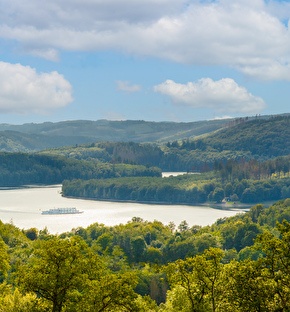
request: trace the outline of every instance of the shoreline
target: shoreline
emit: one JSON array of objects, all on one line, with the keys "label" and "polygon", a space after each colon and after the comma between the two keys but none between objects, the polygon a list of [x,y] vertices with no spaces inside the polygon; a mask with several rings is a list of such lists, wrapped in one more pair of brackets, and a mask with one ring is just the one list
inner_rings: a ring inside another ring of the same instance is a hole
[{"label": "shoreline", "polygon": [[169,202],[147,201],[128,200],[108,199],[102,199],[86,197],[69,196],[65,196],[61,194],[61,196],[65,198],[78,199],[96,201],[106,202],[127,203],[143,204],[150,205],[161,205],[159,206],[168,205],[176,205],[193,207],[196,206],[202,206],[214,209],[221,210],[230,211],[234,211],[238,210],[245,211],[249,210],[252,206],[259,204],[265,205],[263,203],[241,204],[243,203],[238,204],[230,205],[226,203],[218,204],[208,202],[200,203],[195,203],[189,204],[191,203],[173,202]]},{"label": "shoreline", "polygon": [[246,212],[252,207],[258,204],[262,204],[263,206],[268,207],[277,201],[269,202],[263,202],[251,203],[247,204],[238,202],[239,203],[231,203],[227,202],[217,203],[210,202],[196,203],[172,202],[147,201],[130,200],[112,199],[102,199],[86,197],[68,196],[63,196],[61,188],[63,184],[56,184],[48,185],[44,184],[42,185],[28,185],[16,186],[0,187],[0,190],[14,190],[19,189],[42,188],[60,188],[60,193],[62,197],[66,198],[88,200],[106,202],[133,203],[137,204],[158,205],[162,206],[165,205],[171,205],[190,206],[188,207],[195,206],[201,206],[208,207],[214,209],[229,211],[237,211],[237,210]]}]

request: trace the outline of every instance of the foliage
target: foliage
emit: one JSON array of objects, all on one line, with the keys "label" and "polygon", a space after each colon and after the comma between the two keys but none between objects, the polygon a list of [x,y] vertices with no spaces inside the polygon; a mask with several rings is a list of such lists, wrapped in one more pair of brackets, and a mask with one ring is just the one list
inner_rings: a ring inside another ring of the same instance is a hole
[{"label": "foliage", "polygon": [[160,176],[161,172],[160,169],[151,167],[123,164],[107,164],[94,161],[72,159],[59,156],[40,155],[36,154],[10,153],[0,153],[0,186],[14,186],[32,184],[60,184],[65,179],[70,179],[77,178],[81,179],[104,178],[126,176]]},{"label": "foliage", "polygon": [[0,276],[5,277],[7,274],[9,267],[9,261],[8,248],[7,246],[2,239],[1,237],[0,239]]},{"label": "foliage", "polygon": [[[250,118],[238,119],[230,121],[227,127],[204,136],[191,139],[186,139],[179,141],[169,142],[163,149],[164,154],[159,165],[163,170],[174,171],[197,171],[201,172],[205,171],[212,170],[219,164],[226,166],[228,161],[233,161],[241,164],[243,169],[243,164],[252,160],[256,160],[260,163],[266,160],[281,156],[286,156],[290,154],[290,119],[289,115],[266,118],[259,117],[252,119]],[[267,167],[265,172],[271,172],[271,167]],[[289,157],[288,159],[288,173],[289,171]]]},{"label": "foliage", "polygon": [[[126,224],[108,227],[98,223],[55,236],[33,229],[21,231],[12,225],[0,223],[1,248],[0,267],[3,274],[0,283],[0,311],[72,312],[111,311],[167,311],[201,312],[206,311],[224,312],[261,311],[288,311],[290,298],[290,256],[289,252],[290,232],[290,223],[285,220],[290,214],[290,199],[284,199],[267,208],[261,205],[254,206],[247,212],[225,219],[221,219],[211,226],[203,227],[194,226],[190,227],[185,220],[178,225],[171,224],[165,225],[158,221],[148,222],[136,217]],[[282,221],[276,226],[278,219]]]},{"label": "foliage", "polygon": [[162,178],[132,178],[105,179],[79,180],[63,181],[62,191],[64,196],[81,197],[102,200],[122,200],[129,201],[170,203],[187,204],[203,203],[209,201],[216,203],[221,203],[225,198],[225,193],[227,200],[238,201],[248,204],[269,201],[275,201],[280,199],[287,195],[284,191],[290,189],[290,178],[255,180],[246,179],[233,181],[228,189],[228,182],[223,182],[210,174],[194,175],[185,175],[176,177]]},{"label": "foliage", "polygon": [[64,181],[62,188],[63,196],[85,197],[106,200],[118,200],[156,202],[183,203],[191,203],[205,202],[207,198],[207,194],[204,188],[203,180],[200,176],[200,181],[196,182],[196,176],[189,180],[187,176],[180,178],[120,178],[116,179],[88,180],[86,181],[82,180]]},{"label": "foliage", "polygon": [[[188,300],[188,307],[185,311],[217,311],[217,307],[219,306],[219,302],[223,300],[223,292],[222,267],[221,260],[223,257],[223,252],[219,249],[207,249],[203,255],[198,255],[192,258],[189,258],[185,260],[178,260],[174,263],[170,265],[166,268],[170,284],[175,286],[179,286],[181,291],[183,292],[183,296]],[[171,305],[174,311],[183,311],[183,300],[182,300],[178,302],[171,301]]]},{"label": "foliage", "polygon": [[220,152],[224,150],[248,151],[253,155],[263,156],[269,158],[286,155],[290,154],[290,115],[278,116],[267,119],[257,117],[256,119],[248,121],[245,119],[240,121],[239,123],[215,133],[195,142],[196,145],[201,144],[208,146]]},{"label": "foliage", "polygon": [[56,312],[65,311],[100,311],[111,310],[115,307],[121,311],[127,311],[127,309],[122,309],[136,296],[133,290],[134,284],[134,279],[133,275],[129,273],[119,274],[110,272],[101,258],[90,250],[83,240],[81,240],[77,235],[68,239],[61,239],[54,237],[48,240],[35,242],[33,252],[26,264],[19,268],[18,282],[22,289],[29,293],[34,293],[51,307],[51,311]]}]

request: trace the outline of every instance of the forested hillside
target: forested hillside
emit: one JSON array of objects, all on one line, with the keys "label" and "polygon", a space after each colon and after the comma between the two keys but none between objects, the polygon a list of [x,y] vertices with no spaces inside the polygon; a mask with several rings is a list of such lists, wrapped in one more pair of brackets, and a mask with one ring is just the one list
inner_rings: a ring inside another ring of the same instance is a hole
[{"label": "forested hillside", "polygon": [[290,117],[287,115],[270,118],[240,119],[234,121],[226,127],[211,134],[193,139],[177,140],[171,141],[164,144],[154,144],[130,142],[99,142],[71,147],[66,147],[43,151],[46,153],[81,159],[95,158],[103,162],[120,163],[139,164],[159,167],[164,171],[196,171],[201,172],[213,170],[217,164],[224,164],[229,160],[243,163],[254,159],[260,162],[279,156],[286,156],[290,154]]},{"label": "forested hillside", "polygon": [[256,162],[244,163],[243,165],[232,163],[226,167],[221,167],[217,171],[204,174],[185,174],[177,177],[161,178],[157,178],[132,177],[112,179],[72,180],[63,182],[62,192],[64,196],[96,199],[97,200],[114,200],[144,202],[184,204],[195,204],[208,202],[213,203],[220,203],[225,200],[229,202],[254,203],[272,201],[290,197],[290,156],[259,164]]},{"label": "forested hillside", "polygon": [[163,150],[158,145],[154,144],[145,143],[123,142],[102,142],[98,143],[86,144],[70,147],[72,146],[54,149],[44,150],[38,154],[63,156],[65,157],[79,159],[91,160],[95,159],[95,160],[103,162],[116,163],[139,164],[153,166],[159,166],[164,154]]},{"label": "forested hillside", "polygon": [[130,141],[137,142],[164,142],[192,137],[211,132],[224,127],[230,121],[226,120],[215,120],[184,123],[166,122],[128,121],[110,121],[106,120],[92,121],[67,121],[55,123],[49,122],[38,124],[11,125],[7,124],[0,124],[0,151],[17,152],[22,151],[37,151],[49,148],[74,145],[78,144],[109,141],[112,142],[126,142]]},{"label": "forested hillside", "polygon": [[112,164],[86,160],[70,159],[59,156],[55,156],[19,153],[0,153],[0,186],[18,186],[32,184],[61,184],[66,179],[78,179],[107,178],[126,176],[161,176],[161,169],[154,167],[148,167],[140,165],[116,164]]},{"label": "forested hillside", "polygon": [[216,163],[225,163],[228,159],[242,162],[254,159],[261,161],[279,156],[285,156],[290,154],[290,115],[273,117],[268,119],[263,118],[259,118],[252,120],[240,119],[225,128],[203,137],[190,140],[186,140],[169,142],[166,148],[163,148],[164,154],[160,167],[169,171],[196,171],[213,170]]},{"label": "forested hillside", "polygon": [[10,224],[0,224],[0,311],[10,312],[21,311],[51,312],[79,311],[108,311],[174,312],[178,311],[189,312],[195,311],[202,312],[289,311],[290,294],[289,275],[290,198],[266,208],[261,205],[253,206],[250,211],[233,217],[219,220],[211,226],[203,227],[194,225],[190,227],[185,220],[177,226],[172,222],[167,225],[157,221],[149,222],[136,217],[126,224],[109,227],[96,223],[86,228],[76,228],[69,232],[53,236],[45,229],[41,230],[33,228],[21,230]]},{"label": "forested hillside", "polygon": [[[195,146],[199,147],[203,145],[206,148],[212,148],[219,152],[226,150],[241,151],[249,152],[254,156],[269,158],[273,157],[282,156],[290,154],[290,116],[278,116],[267,119],[257,119],[249,121],[243,121],[235,126],[230,126],[226,128],[209,135],[202,139],[195,141]],[[193,146],[188,145],[187,148],[192,149]],[[186,143],[182,146],[186,149]]]},{"label": "forested hillside", "polygon": [[[63,186],[63,194],[67,196],[87,197],[104,200],[125,200],[191,204],[209,202],[219,202],[225,198],[234,202],[251,203],[275,200],[288,197],[290,192],[289,180],[290,164],[289,156],[290,152],[290,134],[289,116],[277,116],[279,117],[256,119],[252,120],[242,119],[236,121],[226,129],[219,130],[212,134],[204,137],[191,140],[172,141],[164,145],[148,143],[120,142],[100,142],[46,150],[34,154],[2,153],[0,167],[0,186],[10,186],[30,184],[50,184],[61,183],[66,180]],[[200,173],[212,172],[210,178],[199,175],[181,178],[187,183],[181,182],[180,178],[170,179],[120,179],[120,177],[161,177],[161,171],[180,171]],[[116,180],[106,180],[109,178],[119,178]]]},{"label": "forested hillside", "polygon": [[[213,170],[219,164],[224,164],[229,160],[243,163],[255,159],[259,162],[279,156],[285,156],[290,154],[290,117],[286,115],[269,118],[239,119],[227,122],[227,127],[199,137],[189,138],[195,131],[195,135],[208,131],[214,127],[220,127],[226,124],[210,122],[204,122],[188,124],[135,122],[131,121],[110,123],[106,121],[98,122],[71,122],[56,124],[49,123],[32,125],[15,126],[15,129],[21,129],[26,132],[5,131],[0,134],[0,149],[9,151],[22,150],[42,150],[43,154],[58,155],[73,158],[89,160],[95,159],[101,162],[114,164],[121,163],[160,167],[164,171],[192,171],[203,172]],[[170,140],[171,136],[166,137],[166,144],[157,143],[123,142],[115,142],[121,138],[127,141],[131,139],[132,129],[135,125],[138,133],[160,135],[165,139],[165,134],[174,133],[179,136],[181,140]],[[120,133],[101,135],[99,143],[95,141],[96,137],[90,136],[97,125],[98,131],[94,134],[107,133],[108,126]],[[58,145],[57,149],[46,149]],[[127,138],[118,135],[123,133]],[[111,141],[106,141],[112,135]],[[86,144],[80,144],[84,142],[91,142]],[[32,133],[37,130],[37,134]],[[104,127],[102,131],[100,126]]]}]

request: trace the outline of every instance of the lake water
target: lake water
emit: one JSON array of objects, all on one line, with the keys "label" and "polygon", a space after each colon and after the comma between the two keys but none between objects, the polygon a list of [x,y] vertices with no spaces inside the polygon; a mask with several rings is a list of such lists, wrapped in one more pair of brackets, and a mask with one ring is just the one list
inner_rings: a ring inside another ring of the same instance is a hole
[{"label": "lake water", "polygon": [[[178,226],[182,220],[186,220],[190,226],[197,225],[205,226],[214,223],[217,219],[234,215],[240,211],[220,210],[204,206],[165,205],[111,202],[87,200],[67,198],[61,196],[61,185],[57,186],[24,188],[20,189],[12,189],[0,190],[0,220],[5,223],[11,222],[20,229],[28,229],[34,227],[40,230],[47,227],[50,233],[62,233],[78,227],[86,227],[93,223],[102,223],[109,226],[120,224],[125,224],[134,217],[140,217],[145,220],[151,221],[156,220],[161,221],[164,225],[172,221]],[[75,207],[83,212],[82,214],[60,215],[42,215],[41,211],[53,208],[62,208],[65,207]]]}]

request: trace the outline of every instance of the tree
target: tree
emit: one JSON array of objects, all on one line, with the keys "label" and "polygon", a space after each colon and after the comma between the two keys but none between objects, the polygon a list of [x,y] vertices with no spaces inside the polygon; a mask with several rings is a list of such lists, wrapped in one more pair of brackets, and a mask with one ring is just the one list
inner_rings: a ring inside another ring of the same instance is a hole
[{"label": "tree", "polygon": [[178,226],[179,233],[180,231],[181,233],[186,231],[189,230],[189,226],[186,220],[183,220]]},{"label": "tree", "polygon": [[[168,278],[173,290],[176,290],[170,294],[178,298],[186,296],[186,301],[178,299],[178,306],[173,307],[177,311],[191,311],[195,312],[208,311],[216,311],[220,301],[222,301],[223,297],[222,271],[223,266],[221,262],[224,254],[222,250],[217,248],[211,248],[205,251],[204,254],[182,260],[178,260],[174,263],[168,265],[167,270]],[[181,309],[183,301],[189,308],[185,310]]]},{"label": "tree", "polygon": [[[160,311],[163,312],[175,312],[177,311],[182,312],[186,312],[199,311],[197,310],[193,310],[192,308],[192,304],[188,296],[186,289],[179,285],[176,285],[176,286],[167,292],[166,301],[166,303],[160,305]],[[207,310],[199,310],[201,312]]]},{"label": "tree", "polygon": [[95,271],[93,264],[92,269],[95,272],[91,278],[87,279],[86,284],[83,290],[81,298],[79,301],[71,300],[67,303],[67,311],[74,312],[91,312],[116,311],[120,312],[129,311],[137,311],[135,301],[138,295],[134,292],[137,282],[136,276],[132,273],[128,272],[123,274],[119,273],[113,273],[108,270],[102,271],[101,270]]},{"label": "tree", "polygon": [[2,239],[1,237],[0,240],[0,282],[6,276],[10,266],[9,263],[8,247],[7,246]]},{"label": "tree", "polygon": [[221,203],[224,198],[225,194],[224,195],[224,190],[222,188],[218,187],[216,187],[213,192],[212,195],[212,200],[216,202],[217,203]]},{"label": "tree", "polygon": [[258,261],[247,260],[239,262],[232,261],[224,267],[225,279],[224,281],[226,288],[224,295],[223,309],[226,311],[254,312],[261,311],[279,311],[273,309],[273,285],[272,281],[266,278],[265,271]]},{"label": "tree", "polygon": [[263,205],[259,204],[257,205],[256,205],[252,207],[251,208],[249,212],[249,215],[253,222],[257,223],[258,221],[259,215],[263,212],[264,208]]},{"label": "tree", "polygon": [[30,239],[31,240],[36,240],[38,236],[38,230],[35,228],[31,228],[25,231],[25,233],[26,237]]},{"label": "tree", "polygon": [[29,293],[23,294],[16,288],[12,291],[11,287],[4,285],[0,285],[0,312],[41,312],[48,311],[48,305],[39,298],[34,294]]},{"label": "tree", "polygon": [[132,253],[135,261],[138,262],[142,259],[144,253],[146,248],[146,244],[145,240],[141,237],[140,236],[135,238],[131,241],[132,247]]},{"label": "tree", "polygon": [[257,242],[257,246],[265,253],[265,257],[260,260],[264,266],[267,274],[266,277],[274,283],[274,292],[276,300],[276,311],[289,311],[290,293],[290,223],[285,220],[282,224],[278,224],[278,229],[280,233],[280,238],[275,237],[272,233],[268,232],[264,232],[259,238]]},{"label": "tree", "polygon": [[134,274],[130,273],[113,273],[108,267],[104,259],[93,252],[80,237],[74,236],[69,238],[61,239],[58,237],[53,237],[46,241],[35,241],[34,250],[26,265],[22,266],[18,277],[19,283],[24,291],[35,293],[38,297],[42,298],[51,305],[51,311],[56,312],[67,311],[74,312],[131,311],[130,303],[135,301],[136,295],[134,288],[137,282]]},{"label": "tree", "polygon": [[87,246],[80,238],[76,237],[68,239],[62,239],[55,237],[46,241],[37,241],[33,252],[27,264],[23,266],[19,276],[20,283],[26,291],[33,292],[51,303],[52,307],[52,312],[61,312],[63,307],[72,296],[75,297],[82,287],[87,277],[87,269],[88,257],[87,259],[88,250]]},{"label": "tree", "polygon": [[195,249],[197,253],[203,253],[203,252],[211,247],[220,247],[218,236],[213,235],[210,233],[202,233],[202,234],[194,236],[194,243]]}]

